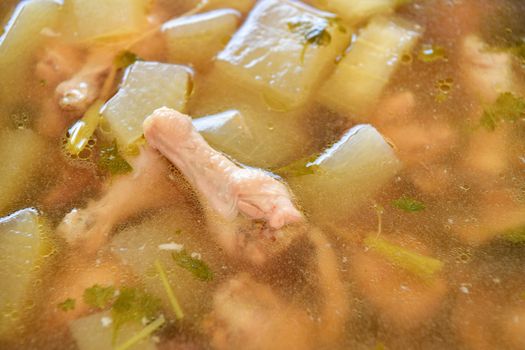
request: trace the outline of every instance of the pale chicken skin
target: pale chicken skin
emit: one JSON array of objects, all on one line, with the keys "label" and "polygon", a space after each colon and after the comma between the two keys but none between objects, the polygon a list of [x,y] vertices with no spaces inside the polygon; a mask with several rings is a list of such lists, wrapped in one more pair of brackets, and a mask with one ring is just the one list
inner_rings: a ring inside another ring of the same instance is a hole
[{"label": "pale chicken skin", "polygon": [[[72,210],[63,220],[57,230],[70,244],[81,245],[82,251],[90,253],[95,252],[106,242],[115,225],[124,220],[143,211],[160,207],[176,199],[179,192],[177,188],[169,179],[168,165],[155,151],[148,147],[143,147],[139,156],[130,161],[134,171],[111,181],[107,189],[100,199],[90,202],[86,208]],[[137,192],[140,188],[141,195],[137,197]]]},{"label": "pale chicken skin", "polygon": [[[284,231],[285,226],[304,222],[303,216],[293,203],[291,194],[287,187],[270,174],[262,170],[239,166],[223,154],[211,148],[193,126],[191,118],[176,111],[166,108],[160,108],[144,121],[144,135],[149,145],[158,150],[176,166],[201,196],[201,202],[212,209],[208,211],[209,226],[216,234],[220,244],[232,255],[241,255],[254,263],[264,263],[270,255],[285,248],[287,244],[266,244],[267,242],[290,243],[286,238],[297,235],[297,231]],[[245,218],[238,218],[241,213]],[[256,222],[261,220],[261,226]]]}]

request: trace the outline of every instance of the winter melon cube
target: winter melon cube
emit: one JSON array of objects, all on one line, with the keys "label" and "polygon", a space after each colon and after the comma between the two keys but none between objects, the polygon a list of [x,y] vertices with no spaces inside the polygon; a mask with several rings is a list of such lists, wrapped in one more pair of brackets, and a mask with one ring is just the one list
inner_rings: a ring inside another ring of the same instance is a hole
[{"label": "winter melon cube", "polygon": [[[169,57],[170,61],[177,63],[189,64],[193,64],[199,67],[204,67],[226,44],[239,25],[240,19],[240,13],[234,10],[224,9],[223,9],[175,19],[164,24],[162,28],[167,44]],[[199,44],[199,49],[194,48],[197,41]]]},{"label": "winter melon cube", "polygon": [[364,21],[371,17],[381,14],[386,14],[394,11],[397,6],[407,2],[406,0],[332,0],[328,1],[324,0],[315,0],[311,2],[315,5],[338,14],[346,21],[353,24]]},{"label": "winter melon cube", "polygon": [[304,105],[320,81],[335,64],[335,57],[341,53],[351,37],[348,29],[342,26],[333,14],[321,11],[300,3],[286,0],[261,0],[253,9],[244,24],[225,48],[217,57],[216,68],[229,79],[234,80],[241,86],[263,96],[266,100],[285,109],[291,109]]},{"label": "winter melon cube", "polygon": [[17,7],[0,38],[0,100],[9,101],[19,99],[24,80],[29,77],[32,71],[31,67],[32,59],[35,52],[44,42],[42,33],[45,28],[53,28],[57,22],[61,8],[60,2],[53,0],[30,0],[21,2]]},{"label": "winter melon cube", "polygon": [[121,146],[128,147],[142,136],[142,124],[145,118],[151,114],[155,109],[165,106],[179,111],[184,112],[188,97],[191,92],[191,71],[186,67],[177,65],[152,62],[144,62],[138,61],[128,68],[121,87],[114,97],[110,99],[102,109],[102,114],[108,122],[114,135]]},{"label": "winter melon cube", "polygon": [[358,114],[358,118],[367,113],[377,100],[401,61],[402,55],[412,49],[419,35],[415,25],[396,19],[390,19],[381,17],[373,20],[359,35],[348,54],[339,62],[338,66],[332,75],[320,90],[320,99],[327,106],[347,116]]},{"label": "winter melon cube", "polygon": [[0,219],[0,280],[2,284],[0,291],[0,339],[7,337],[20,320],[27,305],[26,304],[33,288],[32,284],[35,280],[41,258],[45,252],[46,245],[43,238],[43,232],[37,211],[33,209],[23,209],[9,216]]},{"label": "winter melon cube", "polygon": [[148,6],[148,0],[66,0],[65,5],[66,11],[65,18],[69,18],[69,29],[74,31],[74,36],[79,40],[88,40],[105,38],[118,37],[139,33],[146,25],[146,18]]},{"label": "winter melon cube", "polygon": [[35,174],[35,171],[47,148],[45,141],[31,130],[17,130],[15,131],[7,130],[2,133],[0,140],[0,159],[3,165],[0,168],[0,214],[5,213],[5,210],[13,206],[17,199],[23,197],[27,185]]},{"label": "winter melon cube", "polygon": [[303,200],[306,207],[315,217],[330,221],[344,219],[355,209],[367,201],[401,169],[401,165],[392,148],[375,128],[370,125],[358,125],[350,130],[336,143],[315,160],[307,165],[312,171],[308,174],[290,179],[295,194]]}]

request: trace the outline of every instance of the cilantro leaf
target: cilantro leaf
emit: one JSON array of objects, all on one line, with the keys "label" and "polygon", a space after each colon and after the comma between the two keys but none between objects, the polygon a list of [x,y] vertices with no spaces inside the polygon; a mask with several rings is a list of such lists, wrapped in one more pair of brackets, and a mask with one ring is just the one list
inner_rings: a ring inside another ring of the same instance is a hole
[{"label": "cilantro leaf", "polygon": [[116,175],[125,174],[131,172],[133,169],[129,163],[120,155],[116,141],[115,139],[112,144],[101,148],[100,152],[100,156],[98,162],[99,167],[105,171],[109,171],[112,175]]},{"label": "cilantro leaf", "polygon": [[404,196],[402,196],[402,197],[398,199],[393,201],[392,204],[394,207],[402,210],[408,212],[418,212],[423,210],[426,208],[425,204],[421,202],[411,198]]},{"label": "cilantro leaf", "polygon": [[144,319],[151,320],[157,316],[160,310],[161,304],[159,299],[137,288],[124,287],[119,290],[119,294],[112,306],[112,316],[114,328],[113,331],[113,339],[115,340],[119,330],[125,324],[129,322],[139,322]]},{"label": "cilantro leaf", "polygon": [[319,171],[319,166],[310,164],[318,158],[318,155],[312,156],[300,159],[278,169],[274,170],[275,173],[283,177],[289,178],[290,177],[297,177],[314,174]]},{"label": "cilantro leaf", "polygon": [[130,51],[126,50],[121,52],[115,57],[114,62],[115,68],[120,69],[126,68],[136,62],[136,61],[143,60],[134,53]]},{"label": "cilantro leaf", "polygon": [[202,281],[211,281],[213,278],[213,272],[204,261],[192,257],[184,250],[178,253],[173,253],[172,256],[177,265],[187,270],[193,274],[196,278]]},{"label": "cilantro leaf", "polygon": [[490,131],[494,131],[500,122],[514,122],[519,120],[525,118],[525,100],[512,94],[511,92],[507,92],[500,94],[496,101],[491,105],[485,108],[480,123],[481,126]]},{"label": "cilantro leaf", "polygon": [[106,287],[96,284],[91,287],[86,289],[83,294],[83,299],[85,303],[89,306],[93,308],[100,309],[104,309],[110,305],[114,299],[115,295],[115,288],[112,286],[106,286]]},{"label": "cilantro leaf", "polygon": [[329,20],[321,21],[315,21],[304,18],[299,18],[288,22],[288,27],[291,32],[300,34],[303,38],[303,43],[306,45],[313,45],[320,46],[329,45],[331,41],[331,34],[327,31],[330,24]]},{"label": "cilantro leaf", "polygon": [[76,305],[76,300],[71,298],[67,298],[67,299],[57,305],[58,308],[65,312],[72,310],[74,310]]}]

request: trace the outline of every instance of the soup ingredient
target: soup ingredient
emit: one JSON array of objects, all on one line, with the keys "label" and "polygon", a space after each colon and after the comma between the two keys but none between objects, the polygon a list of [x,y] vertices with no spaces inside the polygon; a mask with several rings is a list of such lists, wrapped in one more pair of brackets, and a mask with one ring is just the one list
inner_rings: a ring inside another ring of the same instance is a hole
[{"label": "soup ingredient", "polygon": [[[81,318],[70,323],[69,328],[75,340],[77,345],[80,350],[112,350],[123,345],[140,333],[144,329],[140,321],[131,322],[121,327],[115,339],[113,338],[112,317],[111,312],[107,311],[105,312],[97,313]],[[138,341],[126,349],[145,350],[155,350],[156,348],[154,341],[150,337],[146,336]],[[158,328],[157,323],[152,323]]]},{"label": "soup ingredient", "polygon": [[317,170],[312,174],[308,174],[290,179],[291,184],[306,207],[316,218],[327,220],[339,220],[345,217],[372,196],[400,170],[401,165],[392,148],[375,128],[369,125],[358,125],[345,133],[342,138],[331,147],[323,152],[317,159],[307,165],[308,167],[316,166]]},{"label": "soup ingredient", "polygon": [[301,221],[303,218],[292,202],[290,193],[284,185],[264,171],[257,169],[239,167],[223,155],[211,148],[193,126],[191,118],[168,108],[162,108],[157,110],[144,121],[144,134],[149,145],[158,150],[168,158],[185,176],[209,203],[213,209],[227,220],[234,220],[240,212],[251,219],[262,219],[268,222],[270,229],[279,229],[287,224]]},{"label": "soup ingredient", "polygon": [[[190,255],[197,253],[210,269],[216,271],[221,269],[217,259],[219,255],[218,248],[210,238],[204,227],[195,224],[198,218],[191,210],[188,202],[178,201],[175,205],[166,209],[137,225],[124,229],[115,236],[111,243],[111,249],[130,270],[143,282],[146,291],[161,300],[163,309],[168,311],[167,318],[175,319],[184,316],[185,321],[191,322],[200,317],[208,310],[211,293],[214,287],[213,281],[204,281],[195,277],[192,272],[178,265],[171,255],[177,250],[168,250],[160,248],[174,247],[176,249],[186,250]],[[167,290],[174,296],[179,307],[174,308],[172,299]],[[161,265],[162,273],[157,266],[157,260]]]},{"label": "soup ingredient", "polygon": [[37,56],[37,62],[35,68],[35,76],[47,87],[51,87],[54,89],[58,84],[71,77],[80,67],[83,62],[83,58],[80,51],[77,47],[72,47],[60,41],[55,42],[51,41]]},{"label": "soup ingredient", "polygon": [[[234,79],[241,86],[260,94],[273,105],[277,105],[286,110],[296,108],[305,104],[312,92],[334,64],[335,58],[349,40],[349,32],[344,33],[335,25],[328,25],[335,17],[331,13],[322,12],[297,2],[270,0],[264,0],[258,2],[241,28],[233,37],[223,51],[219,54],[216,62],[218,71],[229,79]],[[294,23],[302,23],[303,29],[308,22],[310,28],[325,28],[325,37],[330,36],[330,42],[324,41],[324,45],[306,45],[304,33],[289,29]]]},{"label": "soup ingredient", "polygon": [[[158,154],[148,147],[142,147],[138,157],[130,159],[133,171],[108,182],[106,189],[100,199],[92,201],[84,209],[73,209],[63,220],[57,230],[69,243],[79,246],[83,252],[94,252],[106,242],[114,226],[120,222],[147,209],[157,208],[166,205],[166,200],[176,198],[176,188],[169,182],[167,165]],[[137,190],[141,190],[141,195],[137,196]]]},{"label": "soup ingredient", "polygon": [[47,149],[47,145],[43,139],[31,130],[25,129],[18,130],[4,130],[0,139],[0,158],[3,164],[0,168],[0,214],[5,214],[13,204],[21,199],[20,194],[27,190],[38,171],[41,160]]},{"label": "soup ingredient", "polygon": [[104,103],[99,100],[89,107],[84,116],[71,127],[68,132],[69,136],[67,141],[66,148],[69,153],[73,155],[77,155],[84,150],[99,124],[100,116],[100,109]]},{"label": "soup ingredient", "polygon": [[358,35],[349,52],[342,58],[334,72],[319,92],[321,101],[327,106],[349,117],[351,115],[359,120],[367,119],[366,115],[379,98],[384,88],[399,65],[403,54],[411,50],[416,43],[420,35],[420,30],[415,24],[393,17],[389,18],[381,17],[372,20]]},{"label": "soup ingredient", "polygon": [[525,119],[525,99],[516,96],[510,92],[506,92],[499,95],[495,102],[484,110],[480,123],[486,129],[490,131],[494,131],[499,123],[504,122],[514,122]]},{"label": "soup ingredient", "polygon": [[406,331],[415,329],[432,318],[439,311],[441,304],[447,293],[448,289],[445,279],[437,274],[443,264],[439,261],[419,254],[428,255],[427,248],[420,243],[407,237],[402,238],[403,248],[395,246],[382,239],[373,237],[365,239],[365,249],[358,249],[352,253],[352,264],[350,264],[350,272],[354,279],[361,295],[366,300],[377,310],[377,317],[387,329],[393,328],[398,331]]},{"label": "soup ingredient", "polygon": [[99,98],[105,80],[109,75],[111,68],[111,62],[113,58],[112,54],[108,51],[104,49],[95,49],[87,58],[85,63],[81,69],[71,78],[59,84],[56,89],[56,97],[60,106],[64,110],[80,115],[84,114],[89,107]]},{"label": "soup ingredient", "polygon": [[402,197],[398,199],[393,201],[392,204],[393,206],[406,212],[416,212],[424,210],[426,208],[425,204],[417,200],[410,198],[406,196],[402,196]]},{"label": "soup ingredient", "polygon": [[172,289],[167,276],[165,269],[158,258],[155,262],[155,267],[160,278],[169,300],[172,307],[175,315],[177,319],[181,320],[184,316],[182,309]]},{"label": "soup ingredient", "polygon": [[118,144],[125,149],[138,140],[142,134],[142,124],[146,117],[156,109],[164,106],[181,111],[185,110],[186,103],[191,91],[191,84],[192,80],[190,70],[183,66],[153,62],[143,62],[139,61],[130,66],[126,71],[121,87],[115,96],[109,100],[102,110],[102,114],[109,124],[113,135],[117,138]]},{"label": "soup ingredient", "polygon": [[204,281],[211,281],[213,278],[213,273],[206,263],[200,259],[190,256],[185,250],[179,251],[181,252],[172,253],[173,260],[177,263],[177,265],[187,270],[193,274],[197,279]]},{"label": "soup ingredient", "polygon": [[65,15],[67,26],[64,31],[71,34],[72,38],[79,41],[94,40],[113,40],[117,38],[139,33],[146,26],[147,4],[146,0],[65,0]]},{"label": "soup ingredient", "polygon": [[60,309],[65,312],[70,311],[75,309],[76,305],[76,300],[71,298],[67,298],[67,299],[57,305],[59,309]]},{"label": "soup ingredient", "polygon": [[443,268],[443,263],[436,259],[422,255],[392,244],[384,239],[377,237],[369,236],[364,240],[365,246],[382,256],[393,264],[406,270],[426,280],[431,279]]},{"label": "soup ingredient", "polygon": [[281,297],[268,285],[257,282],[250,276],[246,274],[239,274],[220,286],[215,293],[213,300],[214,309],[205,322],[205,327],[210,335],[213,347],[219,349],[241,348],[248,349],[259,349],[271,347],[273,349],[311,349],[321,347],[331,348],[341,336],[341,327],[347,318],[348,308],[344,288],[341,282],[337,265],[337,260],[327,241],[315,227],[311,232],[312,242],[316,250],[315,265],[318,269],[319,277],[320,305],[318,318],[309,316],[304,309]]},{"label": "soup ingredient", "polygon": [[27,208],[0,219],[0,278],[4,284],[0,290],[0,342],[15,335],[16,329],[28,306],[33,292],[39,269],[44,262],[43,258],[49,255],[49,242],[46,242],[46,229],[36,209]]},{"label": "soup ingredient", "polygon": [[341,16],[344,20],[353,25],[357,24],[377,15],[386,14],[393,12],[395,8],[406,3],[413,2],[410,0],[355,0],[351,1],[343,0],[312,0],[313,3],[334,12]]},{"label": "soup ingredient", "polygon": [[494,51],[490,50],[487,44],[478,37],[471,34],[463,39],[461,50],[462,63],[466,68],[462,73],[464,82],[468,87],[470,92],[482,103],[491,103],[495,101],[500,94],[507,92],[516,92],[517,88],[512,67],[512,59],[509,53]]},{"label": "soup ingredient", "polygon": [[99,167],[104,170],[109,172],[112,175],[119,175],[126,174],[133,171],[132,167],[119,152],[117,143],[114,140],[113,143],[102,148],[101,147],[98,163]]},{"label": "soup ingredient", "polygon": [[[162,27],[162,31],[166,39],[168,50],[169,60],[172,62],[186,64],[192,64],[200,68],[205,69],[215,55],[223,48],[237,28],[240,21],[240,13],[236,11],[228,9],[222,9],[190,16],[185,16],[166,22]],[[199,42],[200,47],[197,51],[195,47],[195,42]]]},{"label": "soup ingredient", "polygon": [[25,82],[30,80],[30,74],[33,70],[31,66],[33,56],[38,48],[42,46],[44,39],[42,32],[45,28],[53,28],[57,23],[61,6],[59,1],[51,0],[28,0],[20,3],[17,7],[0,38],[0,75],[2,78],[0,82],[0,99],[3,104],[19,100],[22,92],[25,86]]},{"label": "soup ingredient", "polygon": [[104,309],[111,304],[115,296],[115,288],[112,286],[103,286],[96,284],[89,288],[84,291],[83,298],[84,302],[89,306],[96,309]]},{"label": "soup ingredient", "polygon": [[248,125],[242,113],[236,110],[230,110],[217,114],[198,118],[193,120],[193,124],[196,129],[212,147],[224,153],[229,155],[233,158],[242,162],[249,162],[258,145],[257,137]]}]

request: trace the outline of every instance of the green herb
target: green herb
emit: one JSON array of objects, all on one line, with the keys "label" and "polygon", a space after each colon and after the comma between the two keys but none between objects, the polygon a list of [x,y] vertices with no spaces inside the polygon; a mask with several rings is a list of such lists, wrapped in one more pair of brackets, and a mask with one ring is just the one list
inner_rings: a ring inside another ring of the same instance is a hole
[{"label": "green herb", "polygon": [[119,294],[112,306],[113,332],[113,340],[115,341],[118,332],[123,325],[129,322],[140,322],[144,319],[151,320],[158,316],[161,304],[160,300],[145,292],[136,288],[123,287],[119,290]]},{"label": "green herb", "polygon": [[423,62],[428,63],[430,63],[441,60],[445,61],[447,60],[447,56],[444,48],[440,46],[426,44],[422,46],[422,47],[418,54],[418,59]]},{"label": "green herb", "polygon": [[182,319],[184,316],[183,312],[170,284],[169,283],[165,270],[161,262],[157,259],[155,262],[155,267],[160,278],[174,312],[177,319]]},{"label": "green herb", "polygon": [[525,243],[525,226],[521,226],[516,228],[507,230],[501,233],[500,235],[503,239],[512,243],[520,244]]},{"label": "green herb", "polygon": [[206,263],[199,259],[194,258],[189,255],[185,250],[178,253],[173,253],[172,256],[177,265],[187,270],[193,274],[196,278],[202,281],[211,281],[213,278],[213,273]]},{"label": "green herb", "polygon": [[494,131],[500,122],[514,122],[519,120],[525,118],[525,99],[516,96],[509,92],[501,93],[495,102],[495,103],[485,108],[480,122],[481,126],[490,131]]},{"label": "green herb", "polygon": [[114,64],[117,69],[121,69],[126,68],[136,62],[142,60],[134,53],[126,50],[121,52],[116,56],[114,60]]},{"label": "green herb", "polygon": [[376,344],[375,349],[376,350],[386,350],[386,349],[385,345],[381,342],[380,342]]},{"label": "green herb", "polygon": [[313,45],[320,46],[329,45],[331,41],[331,34],[327,31],[331,23],[327,20],[319,21],[315,21],[303,18],[299,19],[293,20],[287,23],[288,27],[291,32],[296,33],[302,36],[304,45]]},{"label": "green herb", "polygon": [[115,350],[126,350],[134,346],[138,343],[144,339],[148,337],[153,333],[165,323],[165,319],[163,314],[154,321],[149,324],[139,332],[122,344],[116,347]]},{"label": "green herb", "polygon": [[106,171],[109,171],[112,175],[116,175],[125,174],[131,172],[133,169],[129,163],[120,155],[116,141],[115,139],[112,144],[108,146],[101,148],[100,152],[100,156],[98,162],[100,168]]},{"label": "green herb", "polygon": [[367,247],[381,255],[394,265],[404,269],[426,280],[430,279],[443,268],[443,262],[431,257],[426,256],[419,254],[398,246],[394,245],[387,241],[378,237],[370,236],[365,239],[364,243]]},{"label": "green herb", "polygon": [[314,174],[320,170],[319,166],[310,164],[318,158],[318,154],[310,157],[300,159],[293,162],[285,166],[278,169],[274,170],[275,173],[283,177],[288,178],[293,177],[297,177]]},{"label": "green herb", "polygon": [[67,298],[66,300],[62,302],[57,305],[58,308],[65,312],[72,310],[74,310],[76,305],[76,300],[71,298]]},{"label": "green herb", "polygon": [[425,204],[421,202],[411,198],[404,196],[402,196],[402,197],[392,202],[392,205],[397,208],[407,212],[418,212],[423,210],[426,208]]},{"label": "green herb", "polygon": [[68,131],[69,136],[67,140],[66,149],[71,155],[77,155],[81,153],[88,144],[89,140],[93,135],[99,124],[100,116],[100,110],[103,105],[103,101],[98,100],[90,106],[82,118],[76,122]]},{"label": "green herb", "polygon": [[91,287],[86,289],[83,294],[83,299],[85,303],[89,306],[93,308],[100,309],[104,309],[110,305],[113,301],[115,297],[115,288],[112,286],[101,286],[96,284]]}]

